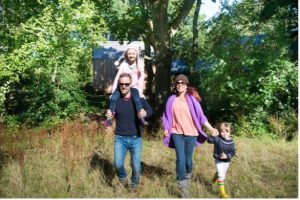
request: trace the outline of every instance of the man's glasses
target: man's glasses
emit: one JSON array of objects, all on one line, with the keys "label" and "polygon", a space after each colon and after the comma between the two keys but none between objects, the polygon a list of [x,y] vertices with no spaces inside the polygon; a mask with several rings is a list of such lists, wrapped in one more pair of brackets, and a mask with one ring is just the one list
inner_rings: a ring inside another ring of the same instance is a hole
[{"label": "man's glasses", "polygon": [[179,84],[184,85],[185,85],[187,84],[183,81],[178,81],[177,80],[176,85],[181,85]]},{"label": "man's glasses", "polygon": [[124,87],[129,87],[130,85],[130,83],[119,83],[120,88],[121,87],[126,86]]}]

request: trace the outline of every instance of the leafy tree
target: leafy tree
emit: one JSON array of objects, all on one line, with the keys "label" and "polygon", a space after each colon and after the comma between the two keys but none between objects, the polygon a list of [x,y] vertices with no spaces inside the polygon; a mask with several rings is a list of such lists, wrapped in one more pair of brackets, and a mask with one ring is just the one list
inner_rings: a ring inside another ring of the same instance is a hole
[{"label": "leafy tree", "polygon": [[[158,119],[161,115],[163,109],[164,103],[170,92],[170,67],[172,54],[171,51],[171,39],[178,30],[179,26],[188,15],[194,4],[195,0],[177,1],[179,0],[165,1],[155,1],[151,0],[133,1],[114,1],[100,0],[98,4],[100,12],[106,20],[110,29],[113,38],[121,40],[125,39],[130,40],[141,38],[146,45],[147,52],[146,53],[148,56],[150,45],[154,48],[154,55],[153,63],[156,68],[155,76],[151,64],[146,67],[148,77],[147,82],[149,83],[148,88],[148,94],[151,100],[151,103],[155,109],[155,118]],[[131,6],[129,10],[129,5]]]},{"label": "leafy tree", "polygon": [[207,63],[212,63],[209,70],[205,69],[201,70],[202,76],[202,82],[201,89],[205,91],[208,108],[211,116],[220,116],[229,120],[238,120],[244,117],[247,117],[257,127],[266,125],[266,117],[271,114],[282,113],[297,110],[297,65],[291,60],[289,48],[291,41],[289,37],[289,29],[291,20],[286,17],[290,7],[283,7],[277,10],[269,20],[264,21],[260,18],[260,14],[265,8],[264,2],[253,0],[245,0],[240,3],[233,4],[233,7],[224,12],[214,20],[209,28],[207,43]]},{"label": "leafy tree", "polygon": [[[76,1],[62,0],[55,2],[45,0],[40,2],[40,6],[45,8],[38,15],[34,15],[19,25],[14,27],[10,32],[12,36],[15,46],[13,50],[1,55],[0,60],[0,80],[1,84],[0,91],[0,106],[2,114],[14,114],[5,109],[5,94],[8,98],[11,94],[23,92],[22,93],[26,94],[27,107],[24,108],[25,112],[23,114],[28,123],[34,124],[48,119],[55,116],[63,118],[69,116],[81,110],[85,103],[84,95],[80,89],[86,82],[90,81],[91,50],[97,41],[104,40],[102,36],[105,31],[105,23],[97,16],[93,3],[88,0],[80,0]],[[6,104],[10,100],[6,98]],[[20,102],[23,99],[15,99]],[[16,98],[16,94],[12,97]]]}]

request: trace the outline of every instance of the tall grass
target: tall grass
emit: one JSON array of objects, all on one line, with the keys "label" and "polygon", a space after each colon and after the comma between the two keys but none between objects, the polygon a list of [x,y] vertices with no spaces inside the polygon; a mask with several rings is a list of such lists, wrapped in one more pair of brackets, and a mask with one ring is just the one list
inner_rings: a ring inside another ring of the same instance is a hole
[{"label": "tall grass", "polygon": [[[163,146],[161,140],[143,140],[141,187],[134,193],[120,186],[117,180],[113,166],[113,135],[111,130],[106,130],[94,121],[74,121],[67,122],[62,126],[48,132],[42,130],[36,131],[9,133],[1,132],[0,137],[1,141],[0,154],[0,197],[5,198],[93,198],[179,198],[179,193],[176,187],[175,172],[175,164],[176,160],[174,151]],[[298,160],[297,140],[288,142],[266,138],[252,139],[240,137],[234,138],[237,144],[237,155],[233,160],[229,169],[225,187],[232,198],[298,198]],[[196,149],[194,156],[194,167],[191,188],[191,197],[196,198],[218,198],[218,186],[210,181],[215,173],[214,161],[212,156],[213,146],[206,143],[201,147]],[[129,155],[126,160],[126,168],[130,176],[130,160]],[[159,132],[154,134],[163,134]]]}]

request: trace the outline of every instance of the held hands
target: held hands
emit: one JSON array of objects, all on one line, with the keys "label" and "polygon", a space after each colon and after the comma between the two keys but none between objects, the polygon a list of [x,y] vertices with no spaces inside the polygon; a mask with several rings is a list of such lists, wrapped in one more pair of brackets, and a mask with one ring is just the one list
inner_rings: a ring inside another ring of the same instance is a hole
[{"label": "held hands", "polygon": [[214,127],[211,131],[213,137],[214,135],[214,137],[219,135],[219,131],[216,129]]}]

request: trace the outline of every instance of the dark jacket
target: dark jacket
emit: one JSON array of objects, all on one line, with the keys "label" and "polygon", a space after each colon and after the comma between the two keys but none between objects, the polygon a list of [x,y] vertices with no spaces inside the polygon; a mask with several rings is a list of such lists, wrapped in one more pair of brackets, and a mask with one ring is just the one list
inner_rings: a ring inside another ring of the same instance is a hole
[{"label": "dark jacket", "polygon": [[[214,144],[214,152],[213,157],[217,160],[224,162],[230,162],[232,158],[235,154],[235,145],[232,139],[229,140],[225,139],[220,136],[215,136],[217,137],[211,136],[209,136],[207,140],[208,143]],[[227,156],[227,159],[220,159],[220,156],[223,151]]]},{"label": "dark jacket", "polygon": [[[141,135],[141,127],[140,123],[135,106],[134,105],[134,101],[130,98],[126,100],[127,99],[122,98],[118,98],[117,103],[116,101],[115,113],[116,125],[115,134],[118,135],[126,136]],[[140,98],[141,104],[142,102],[143,107],[147,114],[146,118],[147,117],[151,116],[153,112],[152,108],[150,106],[144,98]]]}]

